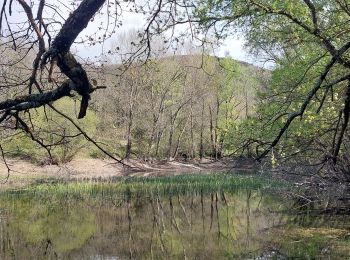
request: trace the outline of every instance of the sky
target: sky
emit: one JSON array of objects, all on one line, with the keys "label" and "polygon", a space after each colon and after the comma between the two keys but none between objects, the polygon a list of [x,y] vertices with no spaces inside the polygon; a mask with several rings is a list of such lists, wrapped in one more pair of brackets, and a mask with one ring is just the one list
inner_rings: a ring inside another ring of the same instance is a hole
[{"label": "sky", "polygon": [[[259,63],[247,52],[244,47],[244,40],[235,38],[227,38],[220,47],[215,50],[215,55],[219,57],[223,57],[228,54],[231,57],[236,60],[243,61],[250,63]],[[115,36],[104,44],[104,46],[98,45],[94,47],[86,46],[85,47],[77,45],[73,46],[75,52],[80,56],[84,58],[88,58],[93,59],[92,53],[98,53],[102,50],[107,51],[112,46],[114,41],[118,41],[116,37]]]},{"label": "sky", "polygon": [[[102,45],[88,46],[83,47],[81,46],[76,46],[75,50],[81,57],[88,58],[94,58],[90,55],[93,53],[98,53],[102,51],[107,52],[118,40],[118,36],[130,30],[142,28],[140,25],[142,25],[146,22],[145,17],[141,14],[137,14],[125,11],[123,13],[123,25],[119,27],[116,33]],[[221,57],[223,57],[228,53],[231,58],[238,60],[243,61],[254,64],[259,65],[259,61],[253,57],[245,50],[244,45],[244,41],[243,37],[238,38],[236,37],[232,37],[225,39],[222,45],[215,50],[214,55]],[[80,35],[93,35],[96,31],[96,26],[93,24],[89,24],[87,28]],[[103,17],[98,17],[97,21],[105,23],[105,17],[101,16]],[[188,27],[182,26],[183,28],[178,30],[188,30]]]},{"label": "sky", "polygon": [[[113,35],[102,44],[97,44],[93,46],[86,44],[73,44],[71,51],[83,58],[92,60],[102,52],[107,53],[112,47],[118,40],[118,36],[123,32],[127,32],[128,30],[140,28],[140,25],[145,24],[145,17],[141,14],[137,14],[126,11],[123,12],[123,25],[119,27]],[[258,59],[253,57],[245,50],[243,37],[238,38],[236,37],[226,38],[221,46],[214,50],[214,55],[221,57],[224,57],[227,53],[234,59],[254,64],[259,66],[260,63]],[[94,35],[100,35],[104,31],[98,28],[101,23],[105,27],[107,23],[106,12],[104,14],[95,17],[94,22],[90,22],[87,27],[81,32],[77,40],[79,43],[79,37],[82,39],[87,36]],[[9,20],[15,23],[27,19],[20,6],[14,2],[14,11]],[[63,8],[60,15],[68,18],[68,10]],[[50,17],[50,9],[47,9],[45,16]],[[34,5],[34,14],[36,11]]]}]

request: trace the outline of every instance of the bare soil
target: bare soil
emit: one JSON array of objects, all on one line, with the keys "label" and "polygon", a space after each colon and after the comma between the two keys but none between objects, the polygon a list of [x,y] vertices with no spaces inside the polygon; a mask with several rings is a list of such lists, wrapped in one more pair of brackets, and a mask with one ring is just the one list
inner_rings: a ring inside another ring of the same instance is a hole
[{"label": "bare soil", "polygon": [[37,165],[24,160],[14,159],[9,159],[5,161],[10,169],[10,173],[4,162],[0,162],[0,190],[11,188],[19,188],[30,184],[40,180],[50,179],[65,180],[87,179],[100,178],[105,179],[113,177],[132,176],[158,176],[173,175],[183,173],[204,173],[213,170],[227,170],[232,169],[250,171],[255,167],[254,161],[248,160],[238,160],[228,159],[217,161],[206,159],[199,161],[158,161],[146,162],[134,160],[123,161],[129,166],[124,166],[111,160],[84,158],[77,158],[68,163],[60,165]]}]

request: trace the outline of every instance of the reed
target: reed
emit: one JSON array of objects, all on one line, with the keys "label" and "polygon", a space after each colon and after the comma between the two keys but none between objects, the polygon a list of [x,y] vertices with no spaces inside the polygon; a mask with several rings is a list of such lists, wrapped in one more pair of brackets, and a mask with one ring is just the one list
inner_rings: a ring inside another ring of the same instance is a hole
[{"label": "reed", "polygon": [[265,176],[245,175],[240,175],[225,173],[218,174],[185,174],[173,176],[159,177],[138,177],[120,178],[117,180],[105,180],[101,179],[97,180],[73,181],[68,182],[51,180],[47,182],[38,183],[22,189],[6,191],[0,194],[3,196],[21,196],[25,195],[45,198],[49,196],[51,197],[88,198],[117,198],[128,199],[135,196],[154,196],[152,195],[164,196],[202,194],[209,194],[217,192],[235,193],[243,189],[257,190],[264,189],[273,189],[286,188],[288,185],[284,182],[278,181]]}]

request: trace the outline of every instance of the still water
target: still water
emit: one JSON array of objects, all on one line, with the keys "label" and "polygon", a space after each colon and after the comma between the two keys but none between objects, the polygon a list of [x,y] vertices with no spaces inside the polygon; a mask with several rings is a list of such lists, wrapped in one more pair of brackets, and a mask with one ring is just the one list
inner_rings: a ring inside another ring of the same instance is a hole
[{"label": "still water", "polygon": [[300,200],[275,192],[273,187],[240,187],[212,190],[202,189],[198,183],[195,188],[180,192],[148,192],[137,192],[143,188],[142,184],[131,189],[127,188],[122,194],[118,189],[113,193],[115,184],[97,184],[85,186],[81,184],[51,184],[51,190],[43,189],[40,184],[28,191],[6,193],[0,196],[0,259],[185,259],[288,259],[292,258],[309,259],[350,259],[350,216],[342,214],[315,213],[308,206],[300,208]]}]

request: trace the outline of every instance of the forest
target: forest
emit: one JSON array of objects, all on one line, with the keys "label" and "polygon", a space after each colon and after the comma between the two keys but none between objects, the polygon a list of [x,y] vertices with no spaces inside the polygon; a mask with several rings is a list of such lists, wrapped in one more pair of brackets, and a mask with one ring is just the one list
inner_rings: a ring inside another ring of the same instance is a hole
[{"label": "forest", "polygon": [[[206,55],[202,64],[203,55],[183,55],[159,60],[152,60],[141,66],[130,67],[123,75],[118,75],[118,66],[111,64],[92,69],[91,75],[96,76],[96,80],[107,86],[111,87],[97,92],[92,99],[86,116],[79,125],[96,141],[109,145],[108,149],[121,158],[135,158],[143,160],[158,159],[193,159],[207,157],[217,159],[235,152],[234,140],[237,144],[244,139],[232,136],[232,131],[238,127],[240,123],[254,115],[258,92],[267,84],[269,72],[262,69],[227,58],[220,59]],[[104,157],[103,153],[87,142],[85,136],[77,136],[77,131],[74,126],[49,109],[38,109],[29,115],[32,122],[36,122],[37,128],[32,132],[34,137],[47,146],[47,150],[41,149],[40,145],[18,131],[3,139],[3,147],[12,156],[21,156],[38,162],[63,163],[71,160],[77,153],[83,156]],[[78,99],[65,98],[57,102],[56,108],[66,112],[71,118],[75,118],[79,103]]]},{"label": "forest", "polygon": [[[347,177],[349,173],[349,50],[348,32],[349,6],[346,0],[323,1],[191,1],[182,3],[175,1],[155,1],[158,3],[128,2],[124,3],[96,1],[73,2],[71,7],[50,4],[43,1],[29,4],[25,1],[4,2],[1,11],[1,119],[1,149],[3,156],[26,158],[38,163],[53,164],[70,161],[74,156],[109,157],[119,160],[133,158],[141,160],[201,159],[207,157],[217,160],[223,157],[244,157],[264,160],[273,167],[282,165],[286,168],[296,164],[305,170],[310,165],[311,172],[334,173]],[[264,68],[233,60],[229,55],[219,58],[211,52],[227,37],[236,33],[244,35],[247,49],[253,54],[263,58],[272,65]],[[142,13],[146,18],[145,29],[131,29],[119,35],[115,31],[123,25],[122,12]],[[108,50],[87,59],[77,57],[80,47],[71,52],[71,45],[95,46],[113,39],[113,34],[117,36],[109,45]],[[89,23],[93,23],[99,21],[99,29],[90,35],[78,36]],[[71,13],[68,18],[59,17],[59,11]],[[43,18],[45,9],[53,18]],[[16,8],[18,15],[12,13]],[[185,23],[186,29],[181,31]]]},{"label": "forest", "polygon": [[70,1],[52,0],[3,0],[0,4],[0,259],[350,259],[350,128],[350,0],[88,0]]}]

